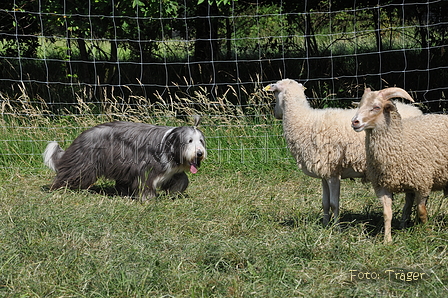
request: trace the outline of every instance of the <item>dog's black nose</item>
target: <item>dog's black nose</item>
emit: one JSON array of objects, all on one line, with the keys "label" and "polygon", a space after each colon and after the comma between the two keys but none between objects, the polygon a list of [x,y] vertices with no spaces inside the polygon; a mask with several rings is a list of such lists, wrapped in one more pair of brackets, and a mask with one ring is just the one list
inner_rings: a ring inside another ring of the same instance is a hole
[{"label": "dog's black nose", "polygon": [[197,157],[202,157],[203,156],[203,152],[200,150],[198,150],[197,153]]}]

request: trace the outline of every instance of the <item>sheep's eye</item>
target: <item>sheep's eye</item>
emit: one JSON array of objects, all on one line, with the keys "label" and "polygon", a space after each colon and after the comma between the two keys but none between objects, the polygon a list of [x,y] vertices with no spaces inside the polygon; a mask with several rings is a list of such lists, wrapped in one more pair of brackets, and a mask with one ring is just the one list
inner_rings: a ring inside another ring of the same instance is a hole
[{"label": "sheep's eye", "polygon": [[194,141],[191,139],[189,139],[189,143],[192,143]]},{"label": "sheep's eye", "polygon": [[371,109],[374,111],[377,111],[381,109],[380,106],[375,106]]}]

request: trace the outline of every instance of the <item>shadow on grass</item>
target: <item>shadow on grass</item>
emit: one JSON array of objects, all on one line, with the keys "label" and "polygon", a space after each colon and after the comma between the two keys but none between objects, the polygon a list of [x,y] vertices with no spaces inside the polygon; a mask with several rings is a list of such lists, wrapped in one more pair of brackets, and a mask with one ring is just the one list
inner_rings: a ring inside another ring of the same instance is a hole
[{"label": "shadow on grass", "polygon": [[[384,220],[382,212],[369,211],[364,213],[360,212],[359,213],[353,212],[344,212],[340,217],[340,221],[338,225],[330,224],[329,228],[336,228],[343,231],[359,226],[363,227],[365,233],[371,237],[375,237],[384,232]],[[292,228],[297,228],[305,222],[309,220],[301,218],[297,216],[277,220],[279,225]],[[402,228],[400,222],[401,216],[401,212],[398,212],[393,215],[392,226],[392,230],[399,230],[412,228],[414,226],[419,224],[416,220],[412,220],[408,224],[406,228]],[[431,223],[432,221],[439,225],[446,226],[448,225],[448,216],[439,215],[429,219]],[[309,218],[320,218],[319,220],[314,222],[320,224],[323,228],[323,224],[320,213],[309,215]]]},{"label": "shadow on grass", "polygon": [[[113,184],[101,184],[99,185],[93,185],[87,189],[73,190],[69,190],[74,192],[79,191],[83,191],[91,193],[105,196],[109,198],[118,197],[125,199],[129,199],[139,201],[141,201],[141,197],[135,196],[131,196],[127,194],[124,194],[118,190]],[[157,199],[169,198],[173,200],[188,197],[188,194],[184,193],[180,194],[167,194],[164,192],[158,193],[156,200]],[[50,190],[51,185],[45,185],[41,187],[42,191],[49,193],[53,191],[58,191],[56,190]]]}]

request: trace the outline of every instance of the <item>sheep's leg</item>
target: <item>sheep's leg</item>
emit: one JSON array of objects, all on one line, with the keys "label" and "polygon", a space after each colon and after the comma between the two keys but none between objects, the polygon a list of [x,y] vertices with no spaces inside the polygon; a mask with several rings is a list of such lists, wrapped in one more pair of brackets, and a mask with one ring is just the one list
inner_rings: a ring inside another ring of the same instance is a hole
[{"label": "sheep's leg", "polygon": [[408,223],[410,219],[410,217],[415,200],[415,193],[413,192],[407,192],[405,198],[405,204],[403,208],[402,215],[401,224],[400,222],[401,228],[406,228]]},{"label": "sheep's leg", "polygon": [[330,216],[330,191],[329,186],[326,179],[322,178],[321,183],[322,181],[322,190],[323,188],[322,196],[323,216],[323,225],[326,226],[329,224]]},{"label": "sheep's leg", "polygon": [[324,227],[328,225],[330,218],[330,208],[333,213],[335,225],[339,222],[339,207],[340,185],[340,177],[331,177],[327,179],[322,179],[322,186],[323,190],[322,201],[323,209],[324,213],[323,217],[323,221]]},{"label": "sheep's leg", "polygon": [[424,224],[426,223],[428,218],[427,216],[426,203],[428,196],[426,195],[422,195],[418,194],[417,197],[417,215],[420,222]]},{"label": "sheep's leg", "polygon": [[340,186],[340,178],[338,177],[331,177],[327,180],[329,185],[330,193],[330,206],[332,210],[334,216],[334,220],[335,224],[339,223],[339,214],[340,208],[339,210]]},{"label": "sheep's leg", "polygon": [[377,191],[377,195],[381,201],[383,205],[384,225],[384,243],[388,243],[392,242],[391,232],[392,212],[392,193],[384,189],[379,189],[381,190]]}]

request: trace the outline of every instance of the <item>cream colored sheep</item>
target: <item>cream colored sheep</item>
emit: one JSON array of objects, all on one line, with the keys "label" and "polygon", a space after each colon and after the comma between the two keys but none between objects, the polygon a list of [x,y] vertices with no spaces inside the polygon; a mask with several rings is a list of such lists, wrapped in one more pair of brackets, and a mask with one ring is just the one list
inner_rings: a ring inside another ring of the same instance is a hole
[{"label": "cream colored sheep", "polygon": [[[287,144],[299,167],[306,175],[321,179],[322,185],[323,225],[328,225],[330,218],[330,207],[336,223],[338,222],[339,212],[340,180],[346,178],[363,178],[366,167],[364,144],[364,136],[354,132],[349,123],[355,112],[355,109],[340,109],[336,108],[320,109],[311,108],[306,98],[303,85],[293,80],[287,79],[266,86],[263,90],[273,91],[276,98],[276,105],[274,109],[275,117],[283,120],[283,126],[284,134]],[[423,114],[415,107],[398,103],[409,117]]]},{"label": "cream colored sheep", "polygon": [[[415,200],[417,204],[417,213],[421,222],[425,223],[427,219],[426,202],[431,190],[444,190],[446,196],[448,189],[448,115],[425,115],[409,119],[402,119],[395,105],[391,102],[391,98],[400,97],[413,101],[407,92],[399,88],[388,88],[380,91],[373,91],[366,89],[362,97],[358,110],[352,120],[352,127],[356,132],[365,131],[367,170],[367,178],[371,181],[377,196],[382,202],[384,210],[384,219],[385,231],[384,239],[386,243],[392,241],[391,232],[392,208],[392,193],[398,192],[415,193]],[[407,198],[402,217],[403,223],[410,217],[413,201]]]}]

